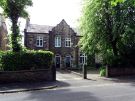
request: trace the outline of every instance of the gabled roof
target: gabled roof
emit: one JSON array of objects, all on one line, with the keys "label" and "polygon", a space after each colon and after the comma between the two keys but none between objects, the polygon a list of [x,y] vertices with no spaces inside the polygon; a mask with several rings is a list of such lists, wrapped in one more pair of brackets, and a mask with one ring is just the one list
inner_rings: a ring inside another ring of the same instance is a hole
[{"label": "gabled roof", "polygon": [[27,26],[26,32],[37,33],[49,33],[49,31],[51,31],[53,27],[53,26],[44,25],[30,24]]},{"label": "gabled roof", "polygon": [[[52,29],[56,26],[42,25],[32,24],[28,24],[26,28],[26,32],[33,33],[50,33],[48,32],[53,30]],[[77,33],[77,36],[81,35],[80,34],[78,29],[76,28],[72,28],[75,33]],[[70,27],[66,22],[64,19],[58,24],[65,23],[66,24]]]}]

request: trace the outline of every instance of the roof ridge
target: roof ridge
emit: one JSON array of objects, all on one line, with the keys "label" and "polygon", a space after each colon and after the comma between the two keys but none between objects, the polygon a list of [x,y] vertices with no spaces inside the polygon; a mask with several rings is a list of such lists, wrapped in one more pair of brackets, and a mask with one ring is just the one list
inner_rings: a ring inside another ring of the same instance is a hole
[{"label": "roof ridge", "polygon": [[51,25],[47,25],[35,24],[29,24],[32,25],[36,25],[41,26],[45,26],[56,27]]}]

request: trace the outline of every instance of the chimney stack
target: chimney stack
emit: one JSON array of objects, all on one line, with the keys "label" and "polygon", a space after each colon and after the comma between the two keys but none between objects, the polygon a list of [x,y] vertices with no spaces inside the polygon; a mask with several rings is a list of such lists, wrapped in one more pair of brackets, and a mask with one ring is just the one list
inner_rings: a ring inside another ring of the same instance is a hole
[{"label": "chimney stack", "polygon": [[27,29],[30,24],[30,19],[29,16],[26,20],[25,30],[27,30]]}]

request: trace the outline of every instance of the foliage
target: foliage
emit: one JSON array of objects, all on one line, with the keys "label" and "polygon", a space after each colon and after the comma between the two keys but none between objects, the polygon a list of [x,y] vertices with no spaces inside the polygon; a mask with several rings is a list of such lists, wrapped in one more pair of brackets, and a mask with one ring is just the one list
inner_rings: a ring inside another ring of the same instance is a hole
[{"label": "foliage", "polygon": [[88,53],[87,58],[87,65],[89,68],[88,69],[92,68],[90,67],[95,67],[95,59],[94,55],[89,55]]},{"label": "foliage", "polygon": [[104,67],[100,67],[100,76],[106,76],[106,68]]},{"label": "foliage", "polygon": [[3,53],[5,54],[0,54],[0,58],[1,68],[5,71],[10,71],[25,70],[29,70],[42,69],[46,69],[50,68],[51,64],[52,66],[53,53],[48,51],[30,51],[14,52],[10,51],[8,52]]},{"label": "foliage", "polygon": [[120,60],[118,61],[122,63],[115,63],[118,64],[123,64],[122,62],[126,61],[127,64],[134,65],[135,67],[133,60],[135,60],[135,55],[133,51],[135,50],[135,5],[135,1],[133,0],[88,0],[84,0],[83,15],[81,18],[80,25],[81,32],[83,35],[82,39],[81,39],[80,43],[83,43],[82,48],[83,50],[89,54],[93,54],[97,53],[101,54],[103,58],[104,64],[108,64],[111,65],[116,60]]},{"label": "foliage", "polygon": [[12,32],[11,38],[12,40],[12,48],[14,52],[19,52],[21,50],[21,46],[18,41],[19,41],[20,32],[18,24],[18,21],[19,17],[24,17],[24,18],[28,17],[28,12],[27,14],[26,7],[28,6],[32,6],[32,0],[1,0],[0,2],[0,6],[4,11],[5,16],[9,17],[12,23],[12,28],[11,26]]}]

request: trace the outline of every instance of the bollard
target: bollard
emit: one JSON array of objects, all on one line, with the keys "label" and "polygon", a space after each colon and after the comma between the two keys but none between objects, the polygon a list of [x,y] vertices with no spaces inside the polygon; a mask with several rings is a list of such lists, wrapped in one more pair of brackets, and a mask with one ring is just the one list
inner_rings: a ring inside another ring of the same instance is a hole
[{"label": "bollard", "polygon": [[87,66],[83,64],[83,79],[87,79]]}]

